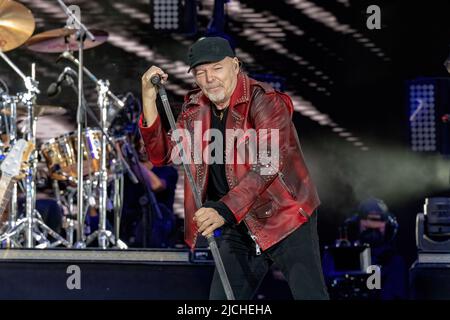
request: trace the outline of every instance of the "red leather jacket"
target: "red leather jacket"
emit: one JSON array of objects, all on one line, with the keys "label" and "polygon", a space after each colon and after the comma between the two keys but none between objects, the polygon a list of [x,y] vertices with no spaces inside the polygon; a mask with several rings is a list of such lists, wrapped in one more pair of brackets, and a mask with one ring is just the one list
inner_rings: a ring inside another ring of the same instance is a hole
[{"label": "red leather jacket", "polygon": [[[231,98],[225,129],[256,129],[258,142],[264,138],[270,148],[272,136],[271,131],[264,133],[262,129],[279,129],[279,164],[274,170],[261,174],[261,170],[270,166],[258,159],[258,163],[233,161],[224,165],[230,192],[220,199],[233,213],[238,223],[245,223],[258,247],[265,250],[289,235],[306,221],[320,203],[315,187],[306,167],[296,130],[292,121],[293,106],[290,97],[275,90],[268,85],[256,81],[240,72],[236,88]],[[166,133],[158,116],[154,123],[149,127],[143,127],[141,118],[140,129],[150,161],[156,166],[170,163],[172,151],[175,143],[171,141],[171,133]],[[177,121],[177,128],[187,129],[194,138],[194,121],[201,121],[202,133],[210,127],[211,112],[210,100],[198,89],[191,92],[186,96],[182,111]],[[190,186],[185,178],[185,241],[191,248],[195,247],[197,236],[197,228],[192,219],[196,209]],[[190,166],[203,201],[205,201],[208,177],[208,165],[204,162],[192,161]],[[226,144],[225,155],[233,151],[235,161],[237,154],[236,149],[242,146],[241,143],[248,144],[248,139],[243,139],[230,135],[225,138]],[[207,147],[208,141],[202,142],[203,151]],[[195,155],[191,149],[191,158]]]}]

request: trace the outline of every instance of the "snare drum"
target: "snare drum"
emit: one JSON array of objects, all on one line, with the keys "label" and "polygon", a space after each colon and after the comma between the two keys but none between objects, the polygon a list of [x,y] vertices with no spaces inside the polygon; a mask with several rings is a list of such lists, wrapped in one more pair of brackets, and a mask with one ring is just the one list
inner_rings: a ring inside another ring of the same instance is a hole
[{"label": "snare drum", "polygon": [[[41,153],[45,159],[52,179],[61,180],[77,181],[77,132],[75,131],[52,139],[45,143],[41,147]],[[102,133],[100,129],[92,128],[85,128],[82,133],[84,145],[83,160],[83,175],[86,176],[90,174],[96,175],[100,172],[101,166],[101,143]],[[107,146],[107,167],[109,162],[110,148],[111,147]]]}]

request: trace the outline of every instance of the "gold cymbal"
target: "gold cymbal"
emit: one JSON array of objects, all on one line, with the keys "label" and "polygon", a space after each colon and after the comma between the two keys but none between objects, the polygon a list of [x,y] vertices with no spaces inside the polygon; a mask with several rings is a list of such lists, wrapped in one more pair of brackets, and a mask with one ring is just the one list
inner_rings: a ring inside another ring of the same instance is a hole
[{"label": "gold cymbal", "polygon": [[[34,114],[36,117],[50,115],[62,115],[67,113],[66,109],[60,106],[50,105],[36,105],[32,108],[34,108]],[[26,117],[27,115],[27,111],[26,107],[19,104],[16,113],[17,113],[17,117]],[[10,110],[6,109],[1,109],[0,111],[0,115],[4,115],[9,116],[11,115]]]},{"label": "gold cymbal", "polygon": [[50,105],[36,105],[35,108],[35,114],[38,118],[40,116],[44,116],[55,115],[53,116],[59,115],[63,115],[67,113],[67,110],[64,108],[60,106]]},{"label": "gold cymbal", "polygon": [[[27,49],[38,52],[55,53],[61,53],[65,51],[78,51],[78,46],[77,37],[75,29],[62,28],[60,29],[54,29],[37,34],[30,38],[26,43]],[[91,32],[94,36],[96,40],[92,41],[87,38],[84,42],[84,49],[89,49],[100,45],[106,41],[108,37],[108,33],[106,31],[98,30],[91,30]]]},{"label": "gold cymbal", "polygon": [[0,0],[0,51],[6,52],[14,49],[20,46],[27,41],[30,36],[32,35],[35,28],[35,21],[31,11],[21,4],[11,0]]},{"label": "gold cymbal", "polygon": [[26,46],[30,49],[33,50],[33,46],[37,44],[40,44],[47,41],[53,40],[56,38],[63,38],[68,37],[74,34],[75,34],[76,30],[75,29],[61,28],[59,29],[55,29],[36,34],[32,37],[26,42]]}]

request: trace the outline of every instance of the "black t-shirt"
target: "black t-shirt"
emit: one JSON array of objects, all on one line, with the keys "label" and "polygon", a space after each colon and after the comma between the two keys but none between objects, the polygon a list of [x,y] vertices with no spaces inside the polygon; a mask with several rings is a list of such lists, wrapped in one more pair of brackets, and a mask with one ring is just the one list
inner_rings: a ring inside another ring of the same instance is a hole
[{"label": "black t-shirt", "polygon": [[[209,165],[209,177],[207,195],[207,199],[213,201],[217,201],[229,192],[229,187],[226,178],[225,171],[224,156],[220,159],[215,158],[219,163],[215,162]],[[218,129],[222,134],[223,140],[221,141],[222,149],[222,156],[225,152],[225,143],[223,143],[225,139],[225,127],[226,119],[228,112],[228,108],[222,111],[218,111],[215,106],[212,106],[211,119],[211,129]],[[213,158],[216,156],[214,151],[210,153]],[[219,118],[220,112],[223,112],[222,119]],[[214,143],[214,135],[209,143]]]},{"label": "black t-shirt", "polygon": [[[225,143],[226,121],[228,114],[228,107],[224,110],[220,111],[211,103],[211,129],[218,129],[222,134],[222,159],[215,158],[215,149],[211,154],[219,163],[216,162],[209,164],[208,172],[207,193],[207,200],[203,206],[216,209],[223,218],[229,223],[236,223],[236,219],[231,211],[223,202],[219,201],[222,197],[228,193],[229,189],[225,172]],[[214,142],[214,135],[209,143]]]}]

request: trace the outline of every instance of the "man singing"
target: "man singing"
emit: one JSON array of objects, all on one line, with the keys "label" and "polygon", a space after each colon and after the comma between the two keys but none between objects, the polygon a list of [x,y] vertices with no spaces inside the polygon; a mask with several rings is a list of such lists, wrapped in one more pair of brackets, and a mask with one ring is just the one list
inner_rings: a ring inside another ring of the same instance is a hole
[{"label": "man singing", "polygon": [[[317,219],[315,211],[320,202],[304,160],[296,130],[292,121],[293,105],[289,96],[276,91],[269,85],[250,78],[240,70],[240,64],[227,40],[217,37],[207,37],[199,40],[190,47],[188,58],[190,70],[199,88],[188,93],[177,121],[177,131],[183,132],[183,145],[189,147],[186,152],[194,178],[202,197],[203,208],[196,208],[191,188],[185,178],[185,241],[192,249],[195,245],[198,233],[207,237],[212,236],[216,229],[221,228],[221,233],[217,240],[221,256],[236,299],[252,299],[272,263],[278,266],[287,280],[295,299],[328,299],[322,273],[317,232]],[[153,75],[160,75],[163,84],[169,76],[158,67],[152,66],[142,77],[143,114],[140,127],[150,161],[156,166],[164,165],[175,160],[174,154],[178,153],[177,134],[166,132],[156,107],[157,91],[150,80]],[[210,299],[226,299],[225,293],[216,269],[211,286]]]}]

